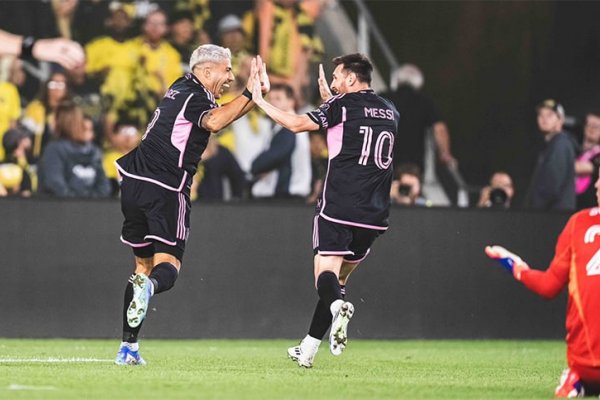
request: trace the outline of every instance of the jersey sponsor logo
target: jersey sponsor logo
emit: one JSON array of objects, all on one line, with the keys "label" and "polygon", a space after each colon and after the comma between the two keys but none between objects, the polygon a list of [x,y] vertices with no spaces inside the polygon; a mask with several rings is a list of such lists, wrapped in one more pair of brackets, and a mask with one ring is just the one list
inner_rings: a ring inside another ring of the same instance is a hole
[{"label": "jersey sponsor logo", "polygon": [[394,120],[394,114],[392,110],[388,109],[374,108],[370,108],[364,107],[364,113],[365,117],[370,118],[385,119],[390,120]]},{"label": "jersey sponsor logo", "polygon": [[165,95],[164,98],[166,98],[170,99],[175,100],[176,94],[177,96],[180,92],[176,90],[172,89],[169,89]]},{"label": "jersey sponsor logo", "polygon": [[[587,275],[589,276],[600,275],[600,248],[589,261],[586,266]],[[600,235],[600,225],[593,225],[587,230],[584,236],[584,243],[589,244],[594,243],[596,235]]]}]

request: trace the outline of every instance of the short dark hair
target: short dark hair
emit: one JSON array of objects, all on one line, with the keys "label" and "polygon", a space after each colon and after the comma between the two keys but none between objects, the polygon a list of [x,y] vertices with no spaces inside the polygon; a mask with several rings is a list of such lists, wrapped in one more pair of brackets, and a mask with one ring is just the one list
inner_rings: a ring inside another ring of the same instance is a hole
[{"label": "short dark hair", "polygon": [[588,115],[592,115],[598,118],[600,118],[600,108],[591,108],[593,109],[588,109],[586,116]]},{"label": "short dark hair", "polygon": [[365,83],[370,84],[371,82],[371,74],[373,70],[373,66],[371,62],[365,55],[358,53],[335,57],[332,61],[335,66],[342,64],[344,70],[347,70],[356,74],[358,80]]},{"label": "short dark hair", "polygon": [[294,92],[293,88],[289,85],[285,83],[278,83],[271,85],[271,86],[270,90],[273,91],[278,90],[283,91],[288,99],[294,99]]}]

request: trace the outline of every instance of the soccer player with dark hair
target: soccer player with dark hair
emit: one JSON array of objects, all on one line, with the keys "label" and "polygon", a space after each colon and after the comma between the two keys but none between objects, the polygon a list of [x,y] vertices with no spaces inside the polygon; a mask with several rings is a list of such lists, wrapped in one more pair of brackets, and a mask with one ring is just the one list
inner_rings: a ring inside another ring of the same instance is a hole
[{"label": "soccer player with dark hair", "polygon": [[170,87],[155,111],[138,147],[117,161],[117,168],[122,178],[121,191],[121,206],[125,219],[122,230],[121,240],[132,247],[135,258],[135,272],[131,277],[125,291],[123,318],[123,340],[115,361],[118,365],[131,364],[141,365],[145,364],[139,353],[138,334],[147,312],[151,296],[171,289],[178,276],[189,232],[190,190],[192,180],[211,133],[219,131],[250,110],[253,106],[251,90],[255,79],[259,79],[258,90],[268,91],[269,83],[264,66],[259,56],[251,62],[251,73],[245,92],[220,108],[215,102],[234,79],[231,63],[231,54],[229,50],[215,45],[202,45],[195,50],[190,59],[191,72],[176,80]]},{"label": "soccer player with dark hair", "polygon": [[[553,260],[546,271],[533,270],[518,256],[499,246],[489,246],[484,250],[488,256],[500,262],[513,276],[530,290],[548,299],[556,297],[564,287],[568,286],[568,299],[566,321],[567,362],[569,367],[564,370],[554,396],[568,398],[600,393],[600,319],[598,315],[600,307],[600,207],[581,210],[571,217],[558,238]],[[595,183],[597,204],[600,206],[600,178]]]},{"label": "soccer player with dark hair", "polygon": [[274,120],[294,132],[326,130],[329,155],[328,170],[313,222],[314,276],[319,298],[308,333],[298,346],[288,349],[288,355],[302,367],[312,367],[314,358],[323,337],[331,326],[329,340],[331,354],[340,355],[347,344],[347,325],[354,312],[353,304],[345,301],[345,288],[349,275],[366,257],[374,240],[387,230],[390,201],[389,194],[393,176],[392,165],[392,156],[399,118],[399,114],[393,104],[379,96],[370,88],[372,64],[363,54],[351,54],[333,59],[335,67],[331,88],[337,95],[332,96],[321,65],[319,73],[319,89],[324,102],[318,109],[303,115],[282,111],[263,99],[260,88],[255,79],[253,94],[253,101]]}]

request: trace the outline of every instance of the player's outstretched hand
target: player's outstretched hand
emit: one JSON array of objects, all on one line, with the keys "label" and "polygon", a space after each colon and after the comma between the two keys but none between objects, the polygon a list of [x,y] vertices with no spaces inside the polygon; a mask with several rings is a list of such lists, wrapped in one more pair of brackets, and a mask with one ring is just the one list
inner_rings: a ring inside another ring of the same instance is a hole
[{"label": "player's outstretched hand", "polygon": [[[253,86],[251,90],[252,94],[252,100],[260,107],[260,103],[263,99],[262,85],[260,79],[258,68],[255,68],[253,78],[251,78]],[[250,81],[249,79],[249,83],[250,85]]]},{"label": "player's outstretched hand", "polygon": [[33,47],[32,52],[33,57],[41,61],[46,61],[55,62],[67,69],[71,70],[83,65],[85,61],[85,53],[81,45],[74,41],[62,38],[56,38],[54,39],[40,39],[36,41]]},{"label": "player's outstretched hand", "polygon": [[325,101],[332,97],[332,93],[331,92],[325,76],[324,70],[322,64],[319,64],[319,76],[318,80],[319,88],[320,95],[323,101]]},{"label": "player's outstretched hand", "polygon": [[511,252],[500,246],[486,246],[485,251],[486,255],[492,259],[496,260],[498,262],[509,272],[518,280],[521,280],[521,275],[522,271],[529,269],[529,266],[517,255]]},{"label": "player's outstretched hand", "polygon": [[258,55],[256,58],[257,67],[258,73],[257,75],[259,79],[261,87],[261,90],[263,95],[267,94],[270,90],[270,81],[267,72],[266,64],[262,61],[261,57]]}]

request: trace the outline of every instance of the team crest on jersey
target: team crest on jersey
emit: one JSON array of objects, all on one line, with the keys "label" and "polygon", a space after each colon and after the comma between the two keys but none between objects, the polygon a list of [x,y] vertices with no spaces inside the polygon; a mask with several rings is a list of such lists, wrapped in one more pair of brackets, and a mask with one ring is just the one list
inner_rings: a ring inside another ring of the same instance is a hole
[{"label": "team crest on jersey", "polygon": [[[589,261],[586,266],[587,275],[590,276],[596,275],[600,275],[600,248]],[[596,236],[600,234],[600,225],[593,225],[587,230],[584,236],[584,243],[589,244],[594,243]]]},{"label": "team crest on jersey", "polygon": [[175,100],[175,96],[179,94],[180,92],[176,90],[172,89],[169,89],[165,95],[164,97],[167,98],[174,100]]}]

